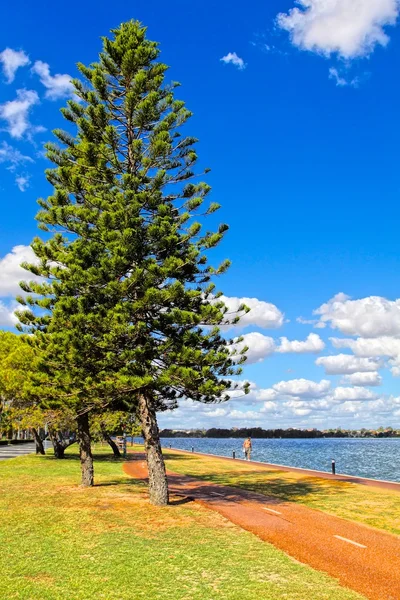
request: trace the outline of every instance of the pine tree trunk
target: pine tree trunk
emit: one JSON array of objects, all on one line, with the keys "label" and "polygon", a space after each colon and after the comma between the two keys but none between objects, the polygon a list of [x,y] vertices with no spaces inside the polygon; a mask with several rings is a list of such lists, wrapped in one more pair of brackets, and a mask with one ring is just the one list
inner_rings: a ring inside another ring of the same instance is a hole
[{"label": "pine tree trunk", "polygon": [[77,421],[78,428],[77,435],[79,445],[82,479],[81,483],[82,487],[89,487],[94,485],[94,473],[93,458],[91,450],[91,443],[88,412],[78,416]]},{"label": "pine tree trunk", "polygon": [[111,437],[106,431],[102,430],[102,432],[104,439],[110,446],[113,451],[114,457],[120,458],[121,457],[121,453],[117,445]]},{"label": "pine tree trunk", "polygon": [[64,459],[65,455],[65,449],[63,445],[61,444],[56,440],[57,441],[53,442],[54,454],[56,459]]},{"label": "pine tree trunk", "polygon": [[38,454],[45,455],[45,451],[44,447],[43,442],[38,431],[34,428],[32,428],[33,435],[34,435],[36,450],[36,454]]},{"label": "pine tree trunk", "polygon": [[53,445],[54,455],[55,459],[64,459],[65,453],[65,446],[59,440],[58,436],[58,432],[53,431],[49,430],[49,433],[50,439]]},{"label": "pine tree trunk", "polygon": [[164,461],[159,436],[159,431],[155,411],[152,402],[151,396],[141,395],[139,401],[139,406],[138,408],[142,426],[147,463],[149,475],[149,498],[151,503],[155,505],[162,506],[167,505],[169,500],[168,487]]}]

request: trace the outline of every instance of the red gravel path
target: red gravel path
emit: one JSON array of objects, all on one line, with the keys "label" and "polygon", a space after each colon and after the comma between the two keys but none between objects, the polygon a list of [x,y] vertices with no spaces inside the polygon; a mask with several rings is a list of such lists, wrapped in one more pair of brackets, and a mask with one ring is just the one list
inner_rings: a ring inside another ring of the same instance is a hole
[{"label": "red gravel path", "polygon": [[[168,471],[168,477],[171,493],[190,497],[209,508],[218,512],[231,521],[284,551],[296,559],[338,579],[341,584],[358,592],[372,600],[400,600],[400,538],[396,536],[317,511],[292,502],[283,502],[275,498],[231,487],[209,483]],[[132,460],[124,464],[124,471],[133,478],[147,479],[147,467],[143,454],[136,453]],[[334,536],[345,538],[366,547],[357,546]]]}]

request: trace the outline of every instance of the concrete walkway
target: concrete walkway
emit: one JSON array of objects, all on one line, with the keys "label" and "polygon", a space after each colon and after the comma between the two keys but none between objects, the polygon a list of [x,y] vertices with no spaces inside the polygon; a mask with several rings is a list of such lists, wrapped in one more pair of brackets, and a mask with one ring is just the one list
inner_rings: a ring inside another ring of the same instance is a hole
[{"label": "concrete walkway", "polygon": [[0,445],[0,461],[4,460],[18,457],[22,455],[30,454],[35,452],[35,442],[29,443],[10,445],[4,446]]}]

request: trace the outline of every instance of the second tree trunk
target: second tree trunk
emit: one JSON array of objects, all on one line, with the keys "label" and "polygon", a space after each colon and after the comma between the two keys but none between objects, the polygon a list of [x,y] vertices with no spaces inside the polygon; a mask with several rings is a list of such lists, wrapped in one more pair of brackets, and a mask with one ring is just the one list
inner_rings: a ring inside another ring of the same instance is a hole
[{"label": "second tree trunk", "polygon": [[149,477],[149,499],[152,504],[162,506],[167,505],[169,500],[168,487],[164,461],[162,453],[155,410],[153,405],[151,396],[142,395],[139,400],[139,411],[142,427]]},{"label": "second tree trunk", "polygon": [[45,451],[42,439],[41,439],[39,431],[35,428],[31,428],[34,436],[36,448],[36,454],[38,454],[45,455]]},{"label": "second tree trunk", "polygon": [[121,453],[117,445],[108,433],[102,428],[102,434],[104,439],[110,446],[113,451],[114,457],[120,458],[121,457]]},{"label": "second tree trunk", "polygon": [[93,458],[91,450],[91,443],[88,412],[77,417],[77,435],[79,446],[81,467],[82,479],[81,485],[84,487],[89,487],[94,485],[94,473]]}]

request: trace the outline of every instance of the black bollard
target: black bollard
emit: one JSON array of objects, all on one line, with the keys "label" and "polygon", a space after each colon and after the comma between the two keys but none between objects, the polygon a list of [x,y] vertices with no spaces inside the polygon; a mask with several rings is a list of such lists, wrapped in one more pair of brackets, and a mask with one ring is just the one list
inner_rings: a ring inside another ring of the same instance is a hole
[{"label": "black bollard", "polygon": [[332,474],[335,475],[336,471],[336,467],[335,460],[332,459]]},{"label": "black bollard", "polygon": [[237,458],[236,457],[236,454],[234,450],[233,452],[233,459]]}]

